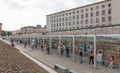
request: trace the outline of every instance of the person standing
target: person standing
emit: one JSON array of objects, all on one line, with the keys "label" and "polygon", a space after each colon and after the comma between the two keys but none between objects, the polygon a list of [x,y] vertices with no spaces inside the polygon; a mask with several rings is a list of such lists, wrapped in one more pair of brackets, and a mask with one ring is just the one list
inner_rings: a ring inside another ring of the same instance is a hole
[{"label": "person standing", "polygon": [[79,51],[80,63],[82,63],[83,62],[82,57],[83,55],[82,50],[79,50]]},{"label": "person standing", "polygon": [[66,46],[66,50],[65,48],[66,52],[66,57],[69,57],[69,47]]},{"label": "person standing", "polygon": [[65,49],[61,47],[61,57],[63,54],[64,50]]},{"label": "person standing", "polygon": [[14,41],[15,40],[11,39],[11,46],[14,46]]},{"label": "person standing", "polygon": [[110,64],[109,65],[108,67],[111,69],[113,69],[113,64],[115,63],[114,58],[112,55],[109,59]]},{"label": "person standing", "polygon": [[90,53],[89,60],[89,64],[92,64],[90,63],[94,64],[94,54],[92,50]]},{"label": "person standing", "polygon": [[59,45],[58,45],[57,49],[57,53],[60,57],[61,53],[60,55],[61,50],[61,46]]},{"label": "person standing", "polygon": [[46,47],[47,51],[47,54],[50,54],[50,48],[48,43]]},{"label": "person standing", "polygon": [[28,41],[24,41],[24,46],[26,49],[27,42]]}]

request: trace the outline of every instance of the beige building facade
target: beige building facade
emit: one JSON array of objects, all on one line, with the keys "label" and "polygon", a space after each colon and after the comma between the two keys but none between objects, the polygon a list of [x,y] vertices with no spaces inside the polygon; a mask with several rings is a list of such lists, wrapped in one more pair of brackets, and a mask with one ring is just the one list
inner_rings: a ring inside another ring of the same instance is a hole
[{"label": "beige building facade", "polygon": [[120,11],[119,7],[120,3],[120,0],[107,0],[99,2],[84,6],[68,10],[59,12],[58,13],[54,13],[46,16],[47,20],[46,18],[47,22],[46,21],[47,25],[46,29],[48,33],[51,31],[51,34],[59,35],[64,34],[120,34],[120,17],[119,15]]},{"label": "beige building facade", "polygon": [[36,26],[30,26],[22,27],[21,30],[21,34],[41,34],[41,35],[45,33],[46,33],[46,29],[42,27],[40,26],[42,25],[38,25]]}]

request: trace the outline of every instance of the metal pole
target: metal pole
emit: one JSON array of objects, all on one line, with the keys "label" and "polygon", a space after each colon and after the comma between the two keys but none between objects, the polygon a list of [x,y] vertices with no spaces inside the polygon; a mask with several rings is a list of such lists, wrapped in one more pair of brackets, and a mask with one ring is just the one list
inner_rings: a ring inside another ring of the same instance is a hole
[{"label": "metal pole", "polygon": [[73,61],[75,61],[75,53],[74,42],[74,34],[73,36]]},{"label": "metal pole", "polygon": [[50,55],[52,53],[51,50],[52,50],[51,45],[52,40],[51,39],[51,33],[50,36]]},{"label": "metal pole", "polygon": [[94,68],[96,69],[97,68],[96,57],[96,35],[94,35]]}]

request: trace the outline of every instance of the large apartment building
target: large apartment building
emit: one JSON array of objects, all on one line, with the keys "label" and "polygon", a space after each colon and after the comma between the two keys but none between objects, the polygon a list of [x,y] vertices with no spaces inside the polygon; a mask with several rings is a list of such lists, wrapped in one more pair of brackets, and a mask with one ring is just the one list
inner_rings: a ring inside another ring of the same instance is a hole
[{"label": "large apartment building", "polygon": [[47,27],[46,27],[48,32],[53,32],[50,34],[120,34],[120,14],[119,16],[120,11],[119,7],[120,3],[120,0],[106,0],[99,2],[95,3],[80,7],[72,9],[59,12],[48,15],[47,15],[46,19],[47,17]]}]

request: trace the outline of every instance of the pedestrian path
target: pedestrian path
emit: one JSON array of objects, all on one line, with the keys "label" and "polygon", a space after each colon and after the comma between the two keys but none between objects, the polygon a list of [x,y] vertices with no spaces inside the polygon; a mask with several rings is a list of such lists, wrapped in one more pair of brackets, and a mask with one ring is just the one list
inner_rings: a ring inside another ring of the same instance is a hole
[{"label": "pedestrian path", "polygon": [[[52,68],[54,68],[55,63],[56,64],[59,64],[65,67],[67,67],[71,70],[75,71],[79,73],[119,73],[120,70],[118,69],[112,69],[112,70],[108,68],[103,66],[103,65],[98,64],[97,67],[97,69],[95,69],[94,70],[93,65],[89,65],[88,63],[88,59],[87,58],[83,59],[84,61],[81,65],[78,60],[79,60],[79,59],[75,61],[72,60],[72,58],[67,58],[63,56],[63,57],[58,56],[57,54],[53,54],[49,55],[44,52],[40,50],[34,50],[36,49],[32,50],[29,48],[25,48],[19,45],[16,45],[16,48],[22,51],[30,56],[31,56],[36,59],[43,63]],[[10,42],[5,41],[8,43]]]}]

